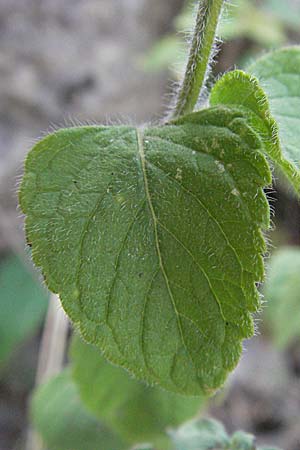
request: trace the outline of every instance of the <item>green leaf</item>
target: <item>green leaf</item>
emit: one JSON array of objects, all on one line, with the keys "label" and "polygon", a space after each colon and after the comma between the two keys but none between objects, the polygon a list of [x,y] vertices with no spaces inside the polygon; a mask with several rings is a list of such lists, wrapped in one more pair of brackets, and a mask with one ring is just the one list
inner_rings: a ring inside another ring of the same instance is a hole
[{"label": "green leaf", "polygon": [[268,12],[274,15],[280,19],[283,25],[298,32],[299,28],[300,4],[298,1],[293,0],[289,0],[286,2],[282,2],[282,0],[264,0],[263,5],[263,12]]},{"label": "green leaf", "polygon": [[255,444],[255,438],[250,434],[240,431],[235,432],[230,439],[221,423],[215,420],[207,418],[198,418],[184,424],[176,430],[172,430],[170,434],[174,446],[174,450],[253,450],[276,450],[276,448],[271,448],[263,447],[257,448]]},{"label": "green leaf", "polygon": [[183,51],[183,44],[178,36],[172,35],[167,35],[167,36],[158,41],[146,54],[143,58],[141,62],[143,67],[145,71],[156,72],[166,68],[175,63],[181,66],[183,65],[186,58],[182,55]]},{"label": "green leaf", "polygon": [[243,37],[248,39],[262,46],[269,47],[273,47],[281,45],[287,41],[287,37],[282,23],[280,15],[275,15],[271,12],[263,9],[260,5],[256,4],[251,0],[238,0],[233,4],[229,4],[227,8],[226,20],[222,20],[219,32],[222,39],[231,40]]},{"label": "green leaf", "polygon": [[269,447],[263,446],[265,447],[259,447],[258,450],[281,450],[277,447],[273,447],[273,446],[271,447],[267,446]]},{"label": "green leaf", "polygon": [[[74,336],[71,348],[71,358],[73,370],[73,378],[77,384],[82,400],[87,407],[105,423],[110,426],[128,441],[132,443],[141,442],[149,440],[156,443],[165,439],[165,429],[171,425],[178,425],[185,420],[195,415],[203,403],[203,399],[197,397],[193,398],[180,396],[160,389],[156,387],[149,387],[129,377],[125,371],[106,362],[101,355],[98,349],[83,342],[80,338]],[[162,448],[166,448],[165,442]]]},{"label": "green leaf", "polygon": [[259,447],[258,450],[281,450],[277,447],[275,447],[271,446],[273,447],[266,446],[262,446],[264,447]]},{"label": "green leaf", "polygon": [[[241,109],[248,117],[249,122],[256,132],[260,135],[266,154],[284,174],[299,195],[300,193],[300,172],[297,166],[293,163],[293,159],[289,153],[282,151],[281,146],[277,123],[271,115],[269,103],[266,95],[260,86],[256,78],[240,70],[235,70],[226,74],[216,83],[211,92],[210,99],[211,105],[232,105],[241,107]],[[300,137],[300,132],[295,131]],[[300,74],[300,66],[299,68],[299,76]],[[272,101],[272,96],[269,100]]]},{"label": "green leaf", "polygon": [[270,53],[259,59],[247,69],[249,72],[258,78],[269,99],[271,113],[276,120],[278,125],[280,138],[284,153],[287,159],[294,162],[298,170],[300,166],[300,64],[300,46],[286,48]]},{"label": "green leaf", "polygon": [[268,271],[268,277],[264,287],[264,291],[266,303],[265,317],[271,330],[274,341],[280,348],[284,348],[296,338],[300,337],[300,279],[299,275],[300,271],[300,248],[286,248],[277,251],[272,257]]},{"label": "green leaf", "polygon": [[263,254],[265,250],[265,242],[261,230],[269,227],[269,206],[262,188],[272,181],[267,161],[261,152],[261,143],[246,122],[241,112],[219,107],[191,114],[169,125],[141,130],[128,127],[83,127],[58,131],[38,143],[28,156],[20,194],[21,207],[26,216],[26,238],[32,245],[32,255],[37,266],[41,267],[49,288],[59,294],[64,308],[87,342],[97,345],[111,362],[124,367],[140,379],[159,384],[168,390],[188,395],[200,395],[213,392],[223,384],[228,374],[236,365],[240,356],[242,339],[253,335],[252,313],[260,307],[260,299],[254,283],[264,278]]},{"label": "green leaf", "polygon": [[82,406],[76,387],[71,378],[69,371],[65,370],[64,372],[53,378],[48,382],[37,389],[34,394],[31,406],[31,414],[34,426],[42,438],[48,450],[93,450],[97,449],[106,450],[119,450],[127,448],[110,430],[103,425]]},{"label": "green leaf", "polygon": [[229,443],[229,438],[222,424],[216,420],[210,419],[202,419],[195,419],[184,424],[176,430],[170,431],[170,435],[176,450],[208,450],[216,448],[217,449],[224,450]]},{"label": "green leaf", "polygon": [[10,256],[2,261],[0,268],[0,285],[1,289],[0,304],[1,309],[0,320],[0,367],[5,362],[15,348],[19,344],[26,338],[33,334],[41,324],[47,308],[47,293],[39,284],[17,256]]},{"label": "green leaf", "polygon": [[238,431],[233,434],[233,435],[229,444],[226,450],[256,450],[255,441],[255,439],[253,435],[246,433],[242,431]]}]

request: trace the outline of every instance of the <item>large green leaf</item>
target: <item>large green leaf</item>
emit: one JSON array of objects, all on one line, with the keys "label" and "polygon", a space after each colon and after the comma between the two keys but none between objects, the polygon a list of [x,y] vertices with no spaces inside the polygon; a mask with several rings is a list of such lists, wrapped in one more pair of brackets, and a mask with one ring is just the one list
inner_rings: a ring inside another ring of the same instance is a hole
[{"label": "large green leaf", "polygon": [[178,425],[185,420],[195,415],[203,403],[202,399],[198,397],[183,397],[160,389],[156,387],[149,387],[129,377],[124,370],[107,363],[100,354],[97,348],[85,343],[78,337],[74,337],[71,348],[71,358],[73,370],[73,378],[76,382],[82,399],[85,405],[105,423],[110,426],[131,443],[141,442],[149,440],[156,444],[160,444],[164,450],[166,449],[165,437],[165,429],[171,425]]},{"label": "large green leaf", "polygon": [[288,345],[294,339],[300,337],[300,248],[286,247],[276,252],[272,257],[269,268],[267,281],[264,287],[264,291],[266,302],[265,316],[271,330],[273,338],[277,345],[282,348]]},{"label": "large green leaf", "polygon": [[263,279],[265,242],[261,230],[269,227],[269,206],[262,188],[271,182],[271,174],[266,160],[261,151],[261,142],[245,121],[241,112],[225,107],[218,107],[192,114],[169,125],[141,130],[128,127],[83,127],[58,131],[38,143],[28,156],[20,194],[21,207],[26,215],[26,233],[35,263],[41,267],[49,288],[60,295],[63,306],[86,340],[98,346],[109,360],[126,368],[137,377],[179,393],[194,395],[213,392],[220,386],[237,363],[241,352],[241,340],[253,335],[253,321],[250,313],[259,309],[260,299],[254,283]]},{"label": "large green leaf", "polygon": [[0,305],[1,309],[0,320],[0,366],[4,363],[16,346],[33,333],[41,323],[45,314],[47,307],[47,293],[39,284],[17,256],[10,256],[2,261],[0,268]]},{"label": "large green leaf", "polygon": [[123,443],[107,428],[103,425],[91,414],[87,411],[81,403],[76,386],[73,382],[68,369],[45,384],[40,386],[35,392],[32,400],[31,409],[32,420],[35,427],[41,436],[48,450],[122,450],[128,447]]},{"label": "large green leaf", "polygon": [[[298,167],[293,162],[294,159],[291,153],[283,151],[280,139],[277,123],[271,114],[268,98],[263,90],[260,86],[256,78],[240,70],[235,70],[226,74],[216,83],[211,92],[210,99],[211,105],[229,105],[240,106],[248,117],[249,123],[261,137],[265,152],[268,156],[283,173],[287,178],[298,194],[300,194],[300,172]],[[293,135],[300,137],[300,131],[296,128]],[[300,65],[299,67],[299,102],[300,100]],[[298,152],[300,157],[300,147],[298,144]],[[272,96],[270,98],[272,102]]]},{"label": "large green leaf", "polygon": [[286,157],[293,161],[299,170],[300,164],[300,68],[300,45],[293,47],[289,47],[270,53],[259,59],[247,69],[249,72],[258,78],[269,99],[270,109],[273,116],[276,120],[279,127],[279,133],[284,153]]}]

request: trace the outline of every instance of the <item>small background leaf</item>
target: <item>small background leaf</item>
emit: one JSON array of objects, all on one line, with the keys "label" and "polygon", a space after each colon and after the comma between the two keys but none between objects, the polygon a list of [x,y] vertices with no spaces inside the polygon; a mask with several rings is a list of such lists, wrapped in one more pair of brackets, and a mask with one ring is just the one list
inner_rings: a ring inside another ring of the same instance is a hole
[{"label": "small background leaf", "polygon": [[264,447],[259,447],[258,450],[281,450],[277,447],[270,447],[262,446]]},{"label": "small background leaf", "polygon": [[221,450],[225,449],[227,444],[229,444],[229,438],[222,424],[216,420],[210,419],[195,419],[184,424],[176,430],[169,432],[176,450],[207,450],[216,448]]},{"label": "small background leaf", "polygon": [[297,0],[287,2],[280,0],[264,0],[262,8],[263,12],[267,11],[273,15],[277,17],[287,26],[291,29],[295,31],[299,31],[300,4]]},{"label": "small background leaf", "polygon": [[219,31],[221,37],[226,40],[232,39],[236,39],[240,37],[245,37],[262,46],[269,47],[282,45],[287,40],[286,35],[280,15],[276,15],[267,8],[263,8],[250,0],[237,0],[236,2],[228,5],[225,17],[221,23]]},{"label": "small background leaf", "polygon": [[176,430],[172,430],[170,433],[175,450],[257,450],[276,450],[276,448],[271,448],[263,447],[257,448],[255,444],[255,439],[253,435],[240,431],[234,433],[230,439],[223,425],[219,422],[215,420],[207,418],[198,418],[184,424]]},{"label": "small background leaf", "polygon": [[106,427],[99,422],[93,415],[86,411],[80,400],[76,386],[72,380],[69,371],[65,371],[53,378],[48,382],[37,389],[34,394],[31,406],[31,414],[33,423],[49,450],[123,450],[128,447]]},{"label": "small background leaf", "polygon": [[281,142],[286,157],[295,162],[298,168],[300,167],[300,73],[300,46],[295,46],[282,49],[268,54],[259,59],[246,69],[258,78],[269,99],[271,113],[278,123]]},{"label": "small background leaf", "polygon": [[262,446],[264,447],[259,447],[258,450],[281,450],[277,447],[275,447],[271,446],[273,447],[266,446]]},{"label": "small background leaf", "polygon": [[268,98],[256,79],[252,76],[240,70],[237,70],[226,73],[214,86],[210,95],[210,105],[236,105],[241,107],[244,111],[248,118],[249,123],[260,136],[263,144],[264,150],[269,157],[287,178],[299,196],[300,194],[300,172],[298,167],[293,164],[293,158],[282,150],[277,123],[271,115]]},{"label": "small background leaf", "polygon": [[300,337],[300,249],[295,247],[287,247],[275,252],[270,261],[267,280],[264,287],[264,291],[266,303],[265,316],[267,322],[271,330],[274,341],[280,348],[284,348],[295,339]]},{"label": "small background leaf", "polygon": [[17,345],[32,334],[40,325],[46,312],[47,306],[48,293],[42,287],[34,277],[17,256],[10,256],[2,260],[0,267],[0,306],[1,310],[0,319],[0,367],[6,360]]},{"label": "small background leaf", "polygon": [[225,450],[254,450],[256,449],[254,436],[248,433],[246,433],[242,431],[238,431],[233,434],[230,443],[227,449]]}]

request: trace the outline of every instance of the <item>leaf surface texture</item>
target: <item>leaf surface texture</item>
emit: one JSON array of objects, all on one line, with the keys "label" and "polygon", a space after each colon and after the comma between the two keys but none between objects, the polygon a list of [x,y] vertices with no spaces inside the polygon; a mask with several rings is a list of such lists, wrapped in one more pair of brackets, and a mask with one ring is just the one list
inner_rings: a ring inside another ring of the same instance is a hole
[{"label": "leaf surface texture", "polygon": [[185,117],[169,125],[139,130],[129,127],[82,127],[58,131],[38,143],[29,154],[20,193],[21,208],[26,215],[26,238],[32,245],[32,255],[37,266],[41,267],[49,288],[59,294],[64,308],[85,339],[99,347],[106,358],[151,384],[157,383],[171,391],[188,395],[210,394],[223,384],[229,371],[235,367],[240,356],[242,339],[253,336],[253,322],[251,314],[259,309],[260,301],[255,283],[264,278],[263,256],[265,245],[262,230],[269,227],[269,206],[262,188],[271,183],[271,174],[258,136],[247,124],[243,112],[229,107],[215,107]]}]

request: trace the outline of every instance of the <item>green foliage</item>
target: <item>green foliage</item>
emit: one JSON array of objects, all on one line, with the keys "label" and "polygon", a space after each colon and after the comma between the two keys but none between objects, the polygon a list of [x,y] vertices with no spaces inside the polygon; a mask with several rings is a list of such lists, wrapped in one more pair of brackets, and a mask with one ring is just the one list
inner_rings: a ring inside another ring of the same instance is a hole
[{"label": "green foliage", "polygon": [[167,449],[165,430],[169,425],[178,425],[185,420],[195,415],[203,404],[203,399],[178,396],[178,395],[164,391],[156,387],[149,387],[129,377],[125,371],[106,362],[96,348],[83,342],[79,337],[74,337],[71,348],[71,359],[73,370],[73,378],[78,386],[81,398],[84,403],[92,413],[117,432],[127,441],[133,443],[149,440],[155,443],[156,447]]},{"label": "green foliage", "polygon": [[253,435],[246,433],[242,431],[237,431],[239,432],[234,433],[229,443],[224,449],[225,450],[280,450],[274,447],[257,447],[255,443],[255,438]]},{"label": "green foliage", "polygon": [[[223,450],[268,450],[267,448],[262,447],[257,448],[255,444],[255,437],[249,434],[239,431],[233,434],[232,437],[229,437],[222,424],[212,419],[198,419],[198,418],[184,424],[176,430],[170,432],[174,447],[174,450],[210,450],[214,449]],[[276,450],[275,448],[269,448],[269,450]]]},{"label": "green foliage", "polygon": [[256,450],[255,441],[255,439],[253,435],[246,433],[242,431],[237,431],[239,432],[234,433],[229,444],[227,445],[226,450]]},{"label": "green foliage", "polygon": [[228,9],[228,17],[221,23],[220,30],[220,36],[226,40],[230,40],[240,38],[246,38],[263,47],[269,48],[284,44],[287,40],[287,35],[282,18],[279,12],[277,15],[272,8],[267,6],[267,2],[263,1],[259,4],[250,0],[237,0],[233,3],[229,4]]},{"label": "green foliage", "polygon": [[215,448],[224,449],[229,442],[228,436],[222,424],[213,419],[195,419],[184,424],[176,430],[172,430],[170,433],[175,450],[206,450]]},{"label": "green foliage", "polygon": [[47,383],[39,387],[35,392],[32,400],[31,409],[32,420],[35,427],[41,436],[48,450],[93,450],[97,449],[106,450],[123,450],[127,447],[124,443],[87,411],[81,403],[76,386],[71,379],[69,371],[65,371],[53,378]]},{"label": "green foliage", "polygon": [[[141,63],[142,67],[147,71],[152,72],[158,71],[167,66],[168,67],[176,61],[178,62],[179,55],[178,54],[179,49],[182,48],[181,52],[185,54],[186,53],[186,49],[183,45],[180,38],[174,35],[169,35],[157,42],[148,52],[146,56],[142,58]],[[184,62],[183,60],[180,66],[182,67]]]},{"label": "green foliage", "polygon": [[[242,38],[246,38],[250,40],[257,46],[268,49],[275,48],[288,42],[288,29],[298,31],[299,27],[299,19],[300,7],[291,1],[287,3],[280,0],[264,0],[258,3],[251,0],[236,0],[233,2],[227,2],[225,16],[219,25],[218,32],[218,36],[222,39],[226,41]],[[167,35],[156,43],[149,51],[143,59],[143,66],[146,71],[156,71],[171,67],[176,78],[181,78],[188,47],[186,40],[179,33],[183,31],[189,33],[194,25],[194,10],[193,6],[194,2],[190,1],[186,5],[183,10],[176,18],[174,22],[174,26],[176,33]]]},{"label": "green foliage", "polygon": [[3,260],[0,267],[0,282],[1,290],[0,303],[1,307],[0,322],[0,366],[2,366],[16,346],[32,334],[40,326],[47,308],[47,294],[38,283],[33,276],[20,260],[15,256],[11,256]]},{"label": "green foliage", "polygon": [[[28,155],[20,193],[20,205],[26,216],[26,238],[31,245],[34,262],[42,271],[49,289],[59,294],[63,307],[87,343],[75,340],[72,347],[73,380],[68,370],[37,390],[33,399],[32,414],[35,425],[50,450],[122,449],[138,440],[152,440],[157,448],[180,450],[256,450],[254,436],[240,431],[229,437],[222,425],[210,419],[195,419],[164,436],[162,431],[196,412],[204,395],[212,394],[222,385],[239,360],[243,339],[251,337],[254,331],[252,314],[261,306],[256,284],[264,279],[263,256],[266,250],[263,232],[269,228],[270,211],[264,190],[271,182],[270,162],[280,169],[299,195],[300,191],[299,152],[298,148],[300,111],[300,47],[286,49],[266,56],[249,68],[262,82],[270,101],[254,76],[238,71],[224,75],[211,90],[210,108],[186,115],[193,109],[205,87],[215,35],[223,0],[200,1],[186,72],[173,109],[173,117],[180,117],[160,126],[137,128],[126,126],[94,126],[60,130],[39,142]],[[159,385],[172,393],[143,385],[128,377],[121,367],[150,385]],[[103,357],[120,367],[113,367],[104,361]],[[285,317],[286,309],[273,317]],[[107,427],[113,427],[122,442]],[[150,449],[149,443],[137,448]],[[195,397],[182,398],[173,393]]]},{"label": "green foliage", "polygon": [[[157,405],[153,397],[152,407],[149,402],[150,396],[145,395],[140,398],[141,402],[145,402],[144,406],[133,401],[133,405],[129,407],[129,396],[133,396],[131,383],[138,384],[122,374],[119,369],[110,366],[102,360],[94,357],[91,351],[97,351],[76,338],[71,352],[75,361],[74,371],[76,380],[79,384],[82,397],[97,414],[108,419],[105,424],[97,418],[83,405],[76,386],[70,375],[70,370],[66,370],[35,390],[31,405],[31,415],[33,423],[48,450],[125,450],[133,439],[139,440],[144,434],[143,430],[130,435],[130,429],[141,427],[145,427],[143,420],[148,422],[152,413],[156,416],[153,420],[162,420],[165,427],[167,425],[166,416],[172,413],[171,408],[178,408],[179,404],[178,400],[171,405],[169,401],[172,394],[167,394],[164,401],[156,395]],[[254,437],[249,434],[239,431],[229,437],[221,423],[211,419],[196,418],[184,424],[177,429],[169,430],[169,436],[173,450],[210,450],[214,448],[221,450],[277,450],[274,448],[256,447]],[[170,448],[167,437],[158,439],[154,447],[150,444],[142,444],[135,446],[133,450],[154,450]],[[84,376],[83,366],[79,369],[79,364],[83,364],[83,351],[87,352],[85,362],[88,375]],[[101,382],[109,385],[106,391],[104,385],[100,390],[101,376],[102,371],[106,369],[106,375]],[[133,417],[126,419],[126,410],[130,416],[134,411],[136,422]],[[119,434],[123,434],[124,440],[114,434],[115,430]],[[96,379],[94,380],[90,371],[91,365]],[[91,395],[94,390],[96,400],[92,400]],[[181,417],[182,409],[177,416],[176,421]],[[130,389],[126,400],[126,388]],[[91,383],[89,388],[86,383],[85,379]],[[154,428],[150,433],[146,432],[149,436],[154,432]],[[139,410],[133,411],[137,404]],[[112,380],[107,379],[111,374]],[[159,411],[161,406],[164,411]],[[162,424],[159,428],[161,433]],[[104,409],[103,414],[100,407]],[[125,439],[124,430],[127,435]],[[122,402],[124,407],[122,412]],[[149,406],[150,410],[146,411]]]},{"label": "green foliage", "polygon": [[37,266],[41,267],[49,288],[59,294],[64,308],[87,341],[98,346],[106,358],[134,373],[136,377],[162,386],[171,391],[191,395],[214,392],[225,380],[228,373],[237,364],[241,351],[241,340],[253,334],[252,313],[260,307],[260,301],[255,282],[263,280],[264,272],[262,255],[266,248],[261,230],[269,227],[269,207],[262,188],[271,182],[270,170],[262,152],[261,141],[248,125],[241,112],[227,107],[216,107],[192,114],[164,126],[139,130],[127,127],[82,127],[58,131],[39,142],[29,154],[20,194],[20,203],[26,218],[26,238],[32,245],[32,255]]},{"label": "green foliage", "polygon": [[[239,70],[235,70],[226,74],[216,83],[211,92],[210,99],[211,105],[239,105],[248,117],[248,122],[260,136],[263,144],[265,153],[287,178],[298,194],[300,194],[300,172],[298,167],[293,163],[294,155],[290,152],[282,152],[277,123],[271,115],[269,104],[267,97],[255,78]],[[282,130],[282,141],[284,144],[288,143],[290,135]],[[295,130],[294,135],[299,137],[299,131]],[[299,82],[300,80],[300,63],[299,65]]]},{"label": "green foliage", "polygon": [[[37,391],[33,403],[33,420],[48,446],[56,450],[102,447],[122,448],[123,443],[110,444],[116,438],[104,427],[111,426],[129,444],[146,439],[165,449],[169,444],[162,431],[170,424],[175,425],[198,409],[200,398],[184,399],[174,395],[205,396],[217,391],[240,358],[242,340],[251,337],[254,331],[252,315],[261,306],[256,284],[264,279],[263,257],[266,247],[263,232],[269,228],[269,206],[263,189],[271,184],[270,162],[280,169],[299,195],[300,187],[297,125],[300,119],[300,49],[294,48],[269,54],[250,68],[262,81],[270,100],[253,76],[236,70],[223,76],[212,89],[209,108],[190,114],[205,86],[216,28],[223,0],[200,2],[186,72],[174,106],[173,116],[181,117],[159,126],[140,129],[127,126],[106,127],[102,126],[82,127],[58,131],[39,142],[28,155],[20,193],[21,208],[26,215],[26,234],[35,264],[41,268],[48,287],[60,295],[63,307],[90,347],[77,340],[72,346],[73,374],[83,400],[91,412],[85,411],[68,371]],[[255,450],[254,437],[240,431],[229,437],[221,424],[207,419],[196,419],[169,433],[175,450]],[[102,356],[149,384],[162,386],[173,394],[145,386],[127,376],[125,372],[106,363]],[[74,428],[74,433],[66,432],[66,425]]]},{"label": "green foliage", "polygon": [[297,0],[281,1],[283,0],[264,0],[262,7],[262,12],[271,12],[273,16],[278,17],[285,26],[289,29],[298,33],[299,29],[300,4]]},{"label": "green foliage", "polygon": [[282,49],[266,55],[251,65],[247,70],[256,76],[260,81],[269,99],[270,109],[273,116],[276,120],[279,128],[279,135],[281,140],[283,151],[287,159],[293,160],[299,169],[300,165],[299,138],[300,110],[300,46],[295,46]]},{"label": "green foliage", "polygon": [[274,341],[280,348],[284,348],[296,338],[300,338],[300,252],[299,248],[286,247],[278,251],[272,256],[268,271],[267,281],[264,288],[266,304],[265,316],[273,337]]}]

